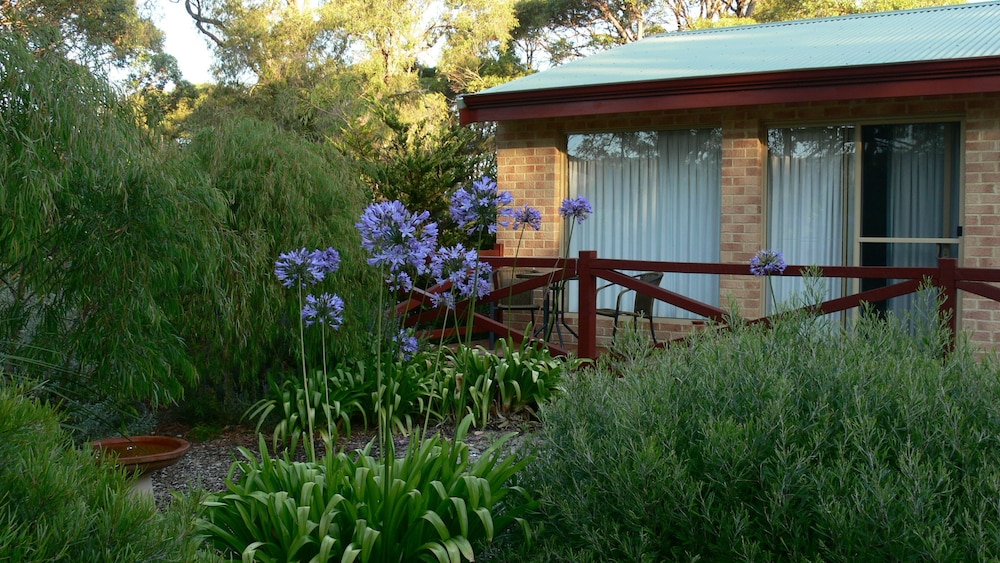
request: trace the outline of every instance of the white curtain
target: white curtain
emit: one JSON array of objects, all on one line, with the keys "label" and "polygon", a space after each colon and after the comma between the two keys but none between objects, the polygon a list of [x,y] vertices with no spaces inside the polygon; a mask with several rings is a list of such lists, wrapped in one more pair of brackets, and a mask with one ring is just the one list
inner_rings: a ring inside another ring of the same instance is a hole
[{"label": "white curtain", "polygon": [[[574,226],[569,251],[569,256],[576,256],[580,250],[596,250],[599,257],[641,260],[707,262],[719,262],[721,246],[721,130],[711,129],[572,136],[570,140],[569,176],[569,197],[586,196],[593,205],[594,214],[583,223]],[[719,281],[716,275],[666,274],[660,286],[714,306],[719,304]],[[658,317],[698,318],[692,314],[658,301],[654,313]],[[618,287],[599,292],[598,307],[614,308]],[[577,284],[569,284],[568,301],[571,310],[577,306]],[[594,150],[594,142],[599,139],[604,143],[603,151]],[[574,146],[590,147],[586,150],[574,150]]]},{"label": "white curtain", "polygon": [[[769,131],[769,190],[768,247],[783,252],[788,264],[817,265],[851,265],[854,223],[863,219],[853,215],[852,201],[860,191],[862,205],[870,206],[859,229],[863,236],[898,238],[929,238],[948,237],[946,217],[954,217],[945,198],[957,201],[957,183],[947,178],[950,123],[865,127],[862,137],[869,145],[859,171],[854,140],[855,129],[849,126],[778,129]],[[934,266],[939,251],[936,244],[893,242],[888,244],[883,264],[871,263],[871,257],[865,265],[908,266]],[[788,302],[805,288],[801,279],[772,276],[775,298],[778,303]],[[843,280],[827,278],[828,298],[842,296]],[[904,296],[890,301],[890,309],[898,311],[910,307],[914,297]],[[856,190],[854,177],[858,172],[866,179],[860,190]],[[883,204],[885,211],[871,213]],[[862,245],[886,244],[869,242]]]},{"label": "white curtain", "polygon": [[[768,173],[769,185],[768,248],[782,252],[787,264],[814,265],[846,265],[845,242],[847,238],[845,221],[847,201],[853,179],[852,169],[854,158],[851,127],[816,127],[774,130],[769,133],[769,150]],[[776,275],[769,280],[773,288],[773,299],[780,303],[793,303],[806,289],[802,278]],[[839,279],[823,279],[829,297],[841,295],[843,282]],[[769,309],[773,310],[772,294],[767,295]]]},{"label": "white curtain", "polygon": [[[891,128],[885,144],[890,153],[887,183],[888,215],[887,220],[889,237],[933,238],[948,236],[945,228],[946,190],[942,188],[946,185],[945,124],[920,124],[916,125],[899,125]],[[936,244],[894,243],[888,246],[887,266],[936,266],[939,249]],[[916,296],[910,294],[889,300],[889,308],[897,313],[912,307]]]}]

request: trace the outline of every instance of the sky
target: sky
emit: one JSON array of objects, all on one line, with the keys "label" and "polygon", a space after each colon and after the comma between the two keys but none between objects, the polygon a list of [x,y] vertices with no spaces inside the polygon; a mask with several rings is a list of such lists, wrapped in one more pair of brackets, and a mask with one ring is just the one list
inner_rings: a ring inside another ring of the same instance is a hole
[{"label": "sky", "polygon": [[165,34],[164,50],[176,58],[180,69],[185,79],[196,84],[214,82],[209,69],[212,61],[212,55],[206,39],[197,30],[192,20],[185,10],[183,0],[157,0],[153,18],[155,23]]}]

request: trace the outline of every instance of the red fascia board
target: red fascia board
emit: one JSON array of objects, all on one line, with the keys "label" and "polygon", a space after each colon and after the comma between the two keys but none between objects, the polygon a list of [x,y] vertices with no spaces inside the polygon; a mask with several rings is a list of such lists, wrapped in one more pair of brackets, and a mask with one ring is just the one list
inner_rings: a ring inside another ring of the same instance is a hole
[{"label": "red fascia board", "polygon": [[861,99],[1000,92],[1000,57],[981,58],[857,67],[845,67],[629,83],[624,83],[491,94],[474,94],[465,97],[460,111],[462,123],[579,116],[652,111]]}]

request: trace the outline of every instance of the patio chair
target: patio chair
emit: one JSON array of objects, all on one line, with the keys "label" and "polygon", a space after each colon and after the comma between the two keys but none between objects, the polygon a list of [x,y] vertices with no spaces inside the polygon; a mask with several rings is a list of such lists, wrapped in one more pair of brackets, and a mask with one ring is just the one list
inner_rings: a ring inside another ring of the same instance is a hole
[{"label": "patio chair", "polygon": [[[531,315],[531,321],[533,328],[535,325],[535,311],[541,310],[541,306],[535,301],[535,290],[528,290],[503,297],[496,302],[496,309],[504,313],[519,311],[530,311]],[[496,271],[495,282],[495,287],[500,288],[505,288],[510,286],[519,280],[515,278],[513,269],[509,268],[501,268]]]},{"label": "patio chair", "polygon": [[[647,318],[649,322],[649,327],[653,342],[657,344],[653,321],[653,310],[654,300],[650,295],[638,292],[628,287],[618,293],[615,309],[603,308],[597,309],[597,315],[613,317],[613,339],[617,334],[619,316],[624,316],[636,318]],[[659,286],[663,276],[663,272],[645,272],[632,277],[644,282]],[[633,305],[631,310],[622,310],[623,297],[632,292],[636,293]],[[618,284],[608,284],[598,288],[598,292],[604,289]]]}]

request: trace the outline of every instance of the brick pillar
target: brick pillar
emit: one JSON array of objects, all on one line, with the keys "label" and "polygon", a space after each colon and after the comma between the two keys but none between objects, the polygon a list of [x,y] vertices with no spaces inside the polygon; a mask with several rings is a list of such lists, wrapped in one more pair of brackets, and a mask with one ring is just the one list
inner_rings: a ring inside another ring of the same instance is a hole
[{"label": "brick pillar", "polygon": [[[759,138],[760,134],[758,122],[747,115],[739,115],[731,121],[727,119],[723,124],[722,157],[723,161],[722,176],[721,261],[725,263],[746,263],[749,272],[749,259],[765,245],[763,207],[764,203],[763,166],[766,148]],[[720,282],[721,303],[724,308],[730,297],[734,297],[740,304],[743,315],[751,317],[764,315],[763,291],[760,279],[747,276],[722,276]]]},{"label": "brick pillar", "polygon": [[516,233],[510,229],[499,228],[496,241],[504,243],[507,255],[530,257],[559,256],[563,224],[558,214],[558,209],[567,191],[565,145],[564,137],[553,124],[542,121],[516,121],[501,123],[497,132],[497,181],[499,189],[511,191],[516,206],[528,205],[537,209],[542,213],[542,229],[536,232],[530,229]]}]

